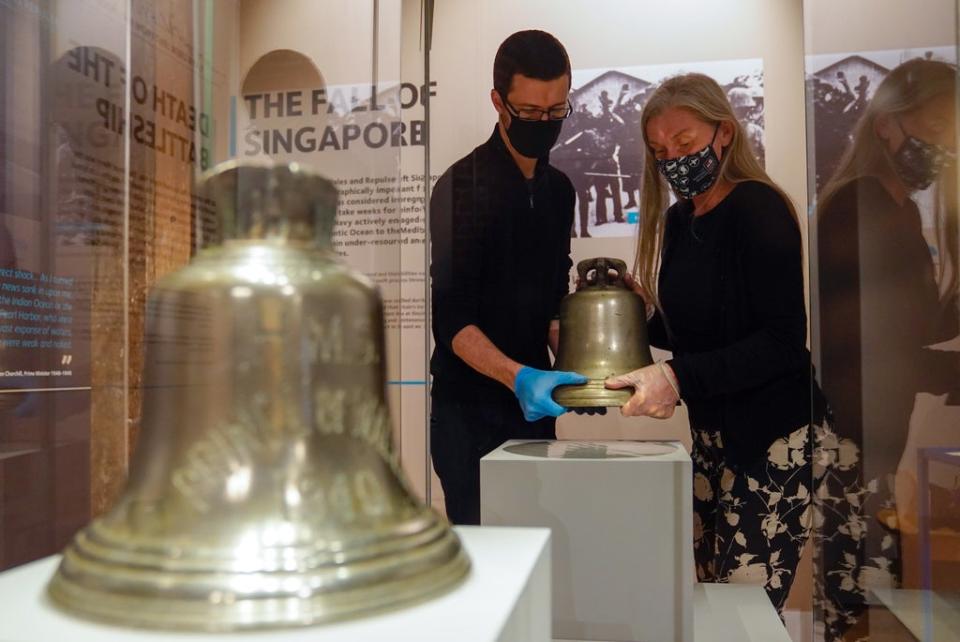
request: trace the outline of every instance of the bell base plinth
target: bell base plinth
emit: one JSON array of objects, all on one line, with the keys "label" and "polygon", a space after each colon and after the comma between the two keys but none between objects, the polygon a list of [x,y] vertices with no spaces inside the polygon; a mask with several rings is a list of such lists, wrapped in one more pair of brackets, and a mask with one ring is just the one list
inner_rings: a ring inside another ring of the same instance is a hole
[{"label": "bell base plinth", "polygon": [[184,560],[170,559],[168,564],[137,565],[135,547],[104,549],[101,542],[91,545],[95,532],[80,533],[65,551],[59,568],[46,589],[55,606],[74,616],[120,626],[163,630],[221,632],[290,628],[317,625],[392,611],[427,601],[456,588],[469,575],[470,563],[456,534],[437,516],[426,532],[412,533],[400,527],[394,540],[383,542],[384,549],[346,564],[323,564],[313,569],[238,571],[242,559],[208,558],[206,568],[195,558],[190,565],[194,570],[175,569]]},{"label": "bell base plinth", "polygon": [[562,406],[569,408],[609,407],[619,407],[625,404],[633,394],[633,388],[618,389],[616,390],[605,388],[604,379],[591,379],[588,383],[581,385],[570,385],[558,386],[553,393],[553,399]]}]

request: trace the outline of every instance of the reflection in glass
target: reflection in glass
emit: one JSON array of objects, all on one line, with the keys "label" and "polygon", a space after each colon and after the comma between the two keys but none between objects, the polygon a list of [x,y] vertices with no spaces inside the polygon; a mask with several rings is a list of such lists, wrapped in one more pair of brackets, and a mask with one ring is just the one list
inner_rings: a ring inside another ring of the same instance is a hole
[{"label": "reflection in glass", "polygon": [[[829,123],[840,128],[848,110],[859,112],[849,145],[841,154],[830,177],[817,177],[824,185],[818,196],[816,232],[821,364],[819,378],[833,413],[830,425],[817,433],[815,552],[815,606],[827,640],[856,639],[876,631],[869,619],[884,590],[906,586],[918,524],[916,508],[898,501],[917,476],[901,463],[912,431],[949,440],[947,426],[917,422],[918,393],[957,394],[960,384],[956,346],[935,345],[957,337],[956,226],[956,66],[935,59],[915,58],[895,67],[880,81],[869,101],[864,98],[870,83],[864,75],[852,91],[847,110],[821,111],[818,131]],[[823,83],[815,82],[814,98],[824,98]]]},{"label": "reflection in glass", "polygon": [[674,452],[676,447],[668,443],[654,442],[619,441],[581,441],[556,440],[552,441],[532,441],[505,446],[504,451],[521,456],[555,459],[631,459],[661,456]]}]

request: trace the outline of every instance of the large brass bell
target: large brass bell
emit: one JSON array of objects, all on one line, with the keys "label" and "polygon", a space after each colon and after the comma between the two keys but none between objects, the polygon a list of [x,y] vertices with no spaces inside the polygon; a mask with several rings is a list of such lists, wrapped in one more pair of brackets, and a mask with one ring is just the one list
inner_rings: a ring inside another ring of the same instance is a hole
[{"label": "large brass bell", "polygon": [[142,431],[125,492],[109,513],[93,521],[70,542],[48,590],[55,604],[75,614],[127,625],[179,629],[234,630],[311,624],[369,613],[425,599],[451,588],[468,573],[469,563],[448,523],[412,496],[393,450],[385,390],[383,307],[378,291],[370,281],[336,262],[329,246],[338,196],[332,183],[295,166],[249,166],[230,163],[214,170],[204,183],[222,219],[224,241],[201,251],[191,264],[159,281],[149,298]]},{"label": "large brass bell", "polygon": [[578,290],[563,299],[560,309],[560,334],[555,369],[580,373],[590,378],[587,384],[562,386],[555,389],[553,396],[556,402],[565,407],[604,407],[621,406],[632,396],[632,389],[609,390],[604,385],[605,379],[627,373],[653,363],[647,333],[645,306],[641,297],[625,286],[623,278],[627,271],[626,264],[622,260],[607,258],[595,258],[580,261],[577,266],[579,281]]}]

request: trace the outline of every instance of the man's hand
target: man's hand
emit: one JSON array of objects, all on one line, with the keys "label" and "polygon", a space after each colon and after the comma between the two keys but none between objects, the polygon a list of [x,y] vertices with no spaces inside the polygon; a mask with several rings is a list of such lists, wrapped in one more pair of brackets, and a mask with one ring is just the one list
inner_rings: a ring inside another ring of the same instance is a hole
[{"label": "man's hand", "polygon": [[529,423],[547,417],[558,417],[567,410],[555,402],[552,397],[553,389],[561,385],[574,385],[587,383],[589,379],[582,375],[571,372],[545,371],[524,366],[519,370],[514,381],[514,392],[519,402],[525,418]]}]

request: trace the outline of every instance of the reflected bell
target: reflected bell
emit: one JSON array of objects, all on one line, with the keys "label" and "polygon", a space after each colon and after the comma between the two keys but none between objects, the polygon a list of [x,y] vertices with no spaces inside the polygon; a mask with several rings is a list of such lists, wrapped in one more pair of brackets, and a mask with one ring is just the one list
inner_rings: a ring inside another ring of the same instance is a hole
[{"label": "reflected bell", "polygon": [[224,239],[200,252],[188,266],[160,280],[148,297],[142,430],[125,491],[111,511],[90,523],[68,546],[47,591],[56,605],[76,615],[132,626],[220,631],[304,625],[366,614],[419,601],[448,590],[464,578],[470,566],[457,537],[441,517],[418,500],[409,489],[392,446],[392,429],[386,403],[382,299],[373,283],[337,262],[329,247],[338,197],[331,182],[293,165],[250,166],[232,162],[214,169],[204,180],[205,195],[215,202]]},{"label": "reflected bell", "polygon": [[558,386],[553,393],[554,400],[563,407],[611,407],[624,405],[634,393],[632,388],[612,390],[606,388],[604,382],[607,378],[622,375],[652,363],[647,331],[645,304],[640,296],[627,287],[623,279],[627,269],[624,261],[608,258],[596,258],[580,261],[577,266],[579,285],[577,291],[564,298],[560,308],[560,331],[557,357],[554,368],[559,371],[570,371],[582,374],[590,378],[587,384]]}]

